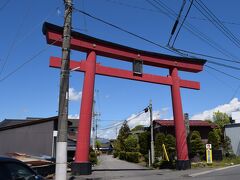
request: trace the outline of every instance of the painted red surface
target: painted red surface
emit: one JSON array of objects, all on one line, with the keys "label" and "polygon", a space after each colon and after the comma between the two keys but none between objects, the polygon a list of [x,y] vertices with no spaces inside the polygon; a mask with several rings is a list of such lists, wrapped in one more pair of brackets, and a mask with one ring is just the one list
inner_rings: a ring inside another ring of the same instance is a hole
[{"label": "painted red surface", "polygon": [[178,75],[178,70],[179,69],[175,68],[170,71],[171,76],[173,80],[173,85],[171,86],[172,100],[173,109],[174,119],[175,128],[176,142],[177,156],[177,160],[189,160],[188,157],[188,151],[186,135],[186,131],[185,127],[183,114],[181,97],[180,92],[180,83]]},{"label": "painted red surface", "polygon": [[75,157],[75,162],[79,163],[80,162],[86,162],[90,161],[89,160],[88,154],[89,156],[90,139],[91,125],[92,113],[93,102],[94,92],[95,73],[96,69],[96,55],[94,51],[93,51],[88,54],[88,55],[87,59],[85,63],[86,69],[84,77],[84,83],[82,93],[82,97],[80,113],[80,118],[78,128],[77,141]]},{"label": "painted red surface", "polygon": [[[206,127],[206,126],[210,127],[214,127],[217,125],[211,124],[209,122],[201,120],[189,120],[189,125],[191,126],[204,127],[202,126]],[[174,126],[174,121],[172,120],[155,120],[153,121],[161,126]]]},{"label": "painted red surface", "polygon": [[[143,73],[142,76],[135,76],[132,71],[125,70],[103,66],[99,64],[96,64],[96,74],[100,75],[113,77],[127,79],[152,83],[159,84],[168,85],[172,85],[172,77],[170,76],[161,76],[150,74]],[[199,90],[200,88],[200,83],[198,82],[186,80],[181,80],[180,78],[179,84],[180,82],[180,87],[185,88],[195,89]],[[76,69],[76,71],[85,72],[86,68],[85,61],[75,61],[71,60],[70,63],[70,69]],[[61,58],[55,57],[51,57],[50,60],[50,67],[60,68],[61,66]]]}]

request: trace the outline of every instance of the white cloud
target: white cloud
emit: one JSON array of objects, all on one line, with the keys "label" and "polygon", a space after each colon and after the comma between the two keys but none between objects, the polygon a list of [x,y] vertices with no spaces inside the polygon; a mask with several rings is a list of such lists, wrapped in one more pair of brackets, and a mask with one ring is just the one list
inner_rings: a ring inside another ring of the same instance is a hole
[{"label": "white cloud", "polygon": [[69,88],[69,100],[74,101],[79,101],[80,100],[82,96],[82,92],[80,92],[82,91],[78,92],[73,88]]},{"label": "white cloud", "polygon": [[239,102],[238,98],[235,98],[233,99],[227,104],[220,105],[214,108],[192,116],[190,119],[197,120],[204,120],[208,119],[212,120],[214,112],[221,111],[219,112],[225,113],[229,115],[231,115],[231,113],[235,111],[239,111],[240,109],[240,100]]},{"label": "white cloud", "polygon": [[[150,116],[148,111],[147,113],[143,113],[139,115],[133,114],[128,118],[127,117],[128,124],[130,128],[131,129],[138,125],[149,126],[150,122]],[[121,127],[121,126],[123,122],[113,124],[111,128],[100,130],[98,130],[98,136],[103,138],[112,139],[116,138],[118,132]],[[153,120],[155,119],[159,119],[161,114],[162,110],[158,111],[153,111]],[[163,110],[166,111],[166,110],[167,109]]]},{"label": "white cloud", "polygon": [[68,118],[71,119],[79,119],[79,114],[76,114],[72,115],[68,115]]}]

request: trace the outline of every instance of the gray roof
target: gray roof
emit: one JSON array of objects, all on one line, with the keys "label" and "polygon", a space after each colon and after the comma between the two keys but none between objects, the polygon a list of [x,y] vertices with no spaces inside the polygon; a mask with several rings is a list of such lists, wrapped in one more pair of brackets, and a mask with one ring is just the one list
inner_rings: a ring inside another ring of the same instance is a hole
[{"label": "gray roof", "polygon": [[16,125],[31,121],[33,120],[29,120],[21,119],[22,120],[18,119],[6,119],[1,122],[0,123],[0,128],[5,127]]}]

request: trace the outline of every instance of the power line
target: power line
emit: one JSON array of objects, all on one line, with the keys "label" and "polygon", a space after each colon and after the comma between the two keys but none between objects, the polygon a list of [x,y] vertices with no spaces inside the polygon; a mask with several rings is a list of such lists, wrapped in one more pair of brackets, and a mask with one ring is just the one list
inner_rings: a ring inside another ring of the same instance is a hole
[{"label": "power line", "polygon": [[[210,38],[206,35],[200,31],[199,32],[198,28],[197,28],[186,21],[184,25],[184,29],[185,28],[191,33],[209,45],[213,48],[218,51],[222,54],[228,57],[235,58],[232,54],[225,50],[225,49],[215,42]],[[152,3],[150,0],[146,0],[146,1],[157,9],[163,14],[170,18],[170,19],[174,20],[174,19],[177,15],[174,11],[165,4],[163,2],[159,1],[155,1],[156,4]],[[164,10],[166,11],[163,11]]]},{"label": "power line", "polygon": [[[142,7],[130,4],[125,2],[114,0],[103,0],[113,4],[118,4],[118,5],[134,9],[138,9],[144,11],[156,13],[158,13],[160,12],[153,9],[144,7]],[[226,24],[235,25],[240,26],[240,23],[236,22],[232,22],[224,20],[220,20],[221,23]],[[190,19],[194,19],[204,21],[209,21],[208,19],[194,16],[189,16]]]},{"label": "power line", "polygon": [[220,70],[217,69],[208,65],[204,65],[207,67],[218,72],[230,77],[236,79],[236,80],[240,80],[240,78],[237,77],[229,74]]},{"label": "power line", "polygon": [[126,119],[114,124],[113,125],[106,128],[100,129],[101,130],[105,130],[110,129],[114,127],[122,125],[124,122],[128,122],[126,123],[130,122],[130,121],[135,119],[144,113],[145,113],[143,110],[137,113],[136,114],[136,115],[130,118],[126,118]]},{"label": "power line", "polygon": [[197,5],[194,3],[195,8],[204,16],[219,30],[233,43],[238,47],[240,47],[240,42],[238,38],[222,23],[221,22],[217,17],[217,16],[213,14],[211,10],[200,0],[196,1]]},{"label": "power line", "polygon": [[228,59],[214,56],[209,55],[200,53],[198,53],[186,50],[176,48],[178,49],[175,49],[181,52],[184,52],[192,54],[201,56],[211,58],[220,60],[228,62],[236,63],[240,63],[240,61]]},{"label": "power line", "polygon": [[26,19],[26,18],[30,11],[31,5],[27,8],[25,15],[23,17],[21,22],[20,23],[18,28],[17,29],[15,36],[14,36],[10,45],[10,47],[7,53],[7,55],[4,61],[1,69],[0,70],[0,78],[6,66],[10,56],[13,50],[15,45],[16,45],[16,40],[20,33],[20,29],[21,29]]},{"label": "power line", "polygon": [[168,46],[174,34],[177,27],[182,13],[185,5],[186,4],[186,0],[183,0],[181,7],[178,14],[177,19],[176,19],[172,29],[170,37],[168,41],[168,45],[167,43]]},{"label": "power line", "polygon": [[240,68],[235,66],[228,65],[221,63],[216,62],[208,60],[207,61],[207,62],[213,64],[224,67],[233,69],[238,70],[240,70]]},{"label": "power line", "polygon": [[[88,13],[78,9],[75,8],[73,9],[80,13],[85,14],[87,16],[92,18],[105,24],[115,28],[121,31],[131,35],[147,42],[157,46],[168,51],[172,52],[176,54],[176,52],[166,47],[154,42],[143,37],[134,33],[133,33],[118,26],[113,24],[101,19],[94,16]],[[179,54],[178,52],[177,54]]]},{"label": "power line", "polygon": [[49,44],[44,48],[39,51],[34,55],[22,64],[12,71],[2,78],[1,77],[0,82],[2,82],[13,75],[27,64],[33,61],[34,60],[36,60],[34,59],[43,53],[43,52],[47,50],[50,46],[55,44],[56,42],[62,40],[60,39],[56,40],[52,43],[50,44]]},{"label": "power line", "polygon": [[193,0],[191,0],[191,3],[187,11],[186,15],[185,15],[183,20],[181,24],[175,37],[173,42],[172,47],[174,46],[175,42],[182,27],[189,13],[193,3]]},{"label": "power line", "polygon": [[0,8],[0,10],[2,10],[9,4],[11,0],[6,0],[6,1]]},{"label": "power line", "polygon": [[232,90],[234,90],[234,89],[231,84],[226,83],[228,82],[222,81],[224,80],[220,78],[211,72],[209,70],[205,69],[206,72],[212,76],[222,84],[223,84],[227,85],[225,86]]}]

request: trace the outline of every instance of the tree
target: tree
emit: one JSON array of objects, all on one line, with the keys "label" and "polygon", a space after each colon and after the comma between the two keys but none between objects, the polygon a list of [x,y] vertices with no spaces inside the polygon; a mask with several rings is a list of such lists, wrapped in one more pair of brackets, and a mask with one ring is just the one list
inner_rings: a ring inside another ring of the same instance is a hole
[{"label": "tree", "polygon": [[218,112],[220,111],[216,112],[213,114],[213,120],[216,125],[220,128],[223,129],[225,125],[230,123],[230,119],[228,115],[226,113]]},{"label": "tree", "polygon": [[170,159],[173,160],[174,156],[175,158],[176,152],[176,140],[174,136],[170,134],[167,134],[165,139],[165,143],[166,149]]},{"label": "tree", "polygon": [[220,142],[220,138],[217,132],[218,131],[210,131],[208,135],[208,144],[212,144],[212,149],[214,150],[218,150],[220,146],[221,140]]},{"label": "tree", "polygon": [[140,150],[139,148],[140,153],[144,155],[148,154],[148,152],[150,148],[150,132],[148,131],[146,131],[140,134],[139,135],[139,142]]},{"label": "tree", "polygon": [[193,157],[199,154],[201,158],[203,156],[205,152],[205,148],[203,143],[201,139],[200,133],[197,131],[193,131],[191,134],[190,139],[191,149],[191,153],[190,153]]},{"label": "tree", "polygon": [[218,111],[219,112],[215,112],[213,116],[214,123],[219,127],[214,129],[214,130],[217,135],[218,133],[218,136],[220,140],[220,146],[223,148],[224,152],[228,152],[231,141],[230,143],[229,139],[230,140],[229,138],[225,138],[224,135],[224,127],[225,125],[230,123],[230,119],[228,115],[226,113],[222,113]]},{"label": "tree", "polygon": [[223,150],[225,155],[228,156],[232,154],[233,154],[233,152],[231,144],[231,139],[227,136],[225,136],[223,143]]},{"label": "tree", "polygon": [[98,140],[95,141],[95,142],[97,150],[99,150],[102,145],[100,141]]},{"label": "tree", "polygon": [[131,130],[132,132],[135,131],[143,130],[144,126],[142,125],[138,125],[136,126]]},{"label": "tree", "polygon": [[165,135],[162,133],[157,133],[155,137],[155,156],[158,157],[162,156],[163,152],[162,148],[162,144],[165,144]]},{"label": "tree", "polygon": [[117,136],[117,140],[116,144],[117,143],[116,147],[120,149],[116,149],[120,151],[125,151],[125,147],[124,143],[125,139],[129,136],[130,132],[130,129],[127,123],[127,121],[124,121],[124,122],[119,131],[118,138]]},{"label": "tree", "polygon": [[125,139],[124,143],[125,147],[125,151],[128,152],[137,152],[139,151],[139,147],[137,137],[134,135],[130,135]]}]

